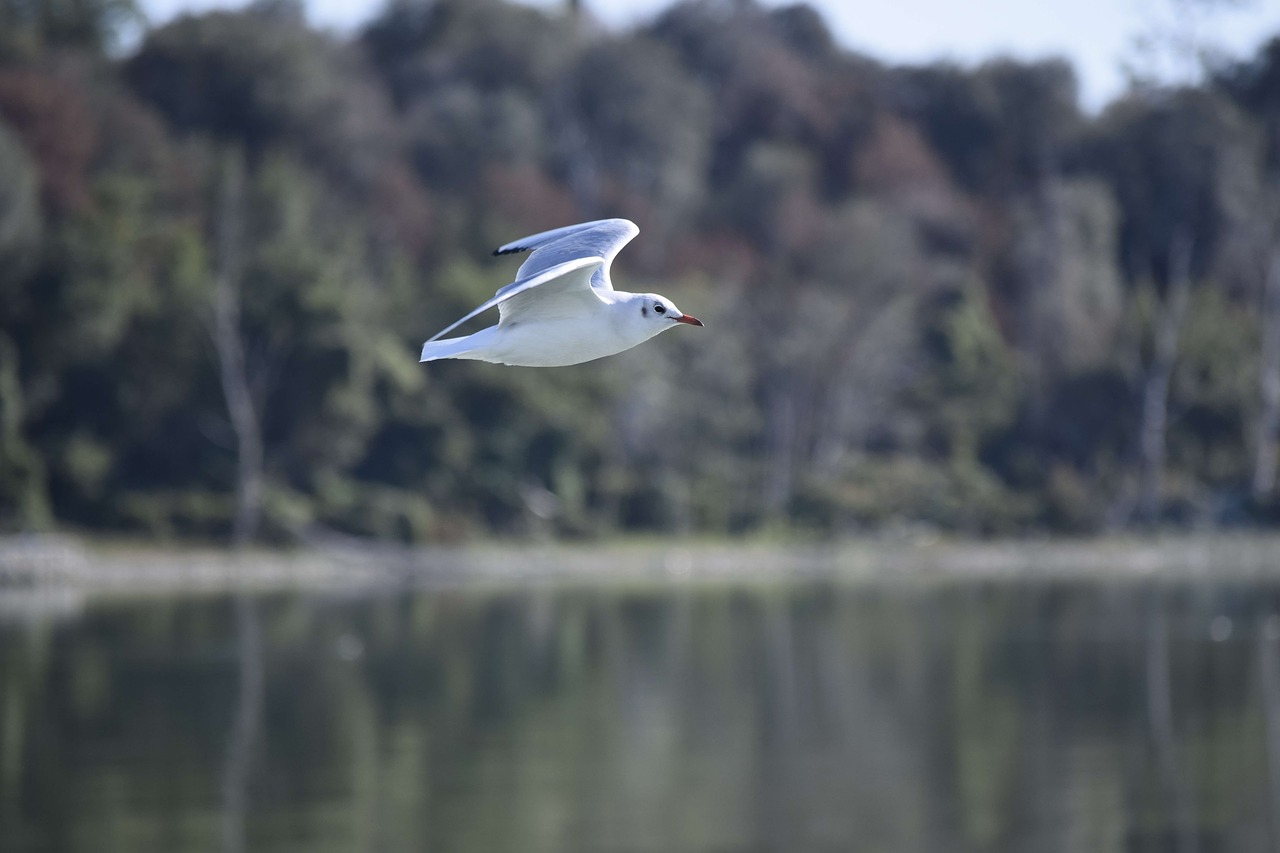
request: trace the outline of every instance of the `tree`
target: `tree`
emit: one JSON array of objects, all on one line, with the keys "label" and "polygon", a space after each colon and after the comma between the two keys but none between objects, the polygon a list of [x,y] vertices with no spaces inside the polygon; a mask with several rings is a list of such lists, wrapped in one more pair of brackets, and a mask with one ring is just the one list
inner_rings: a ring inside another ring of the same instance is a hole
[{"label": "tree", "polygon": [[1028,64],[999,59],[984,64],[972,73],[948,64],[903,69],[896,74],[894,100],[901,113],[919,126],[961,187],[982,196],[1007,197],[1038,192],[1046,180],[1060,173],[1065,155],[1081,128],[1076,78],[1072,68],[1060,59]]},{"label": "tree", "polygon": [[1140,471],[1135,513],[1146,522],[1156,522],[1160,512],[1168,426],[1169,390],[1193,281],[1208,277],[1216,252],[1233,226],[1238,207],[1236,194],[1247,179],[1251,140],[1246,125],[1229,103],[1202,91],[1185,89],[1132,96],[1107,110],[1086,149],[1085,161],[1112,185],[1121,210],[1120,247],[1122,266],[1134,294],[1145,288],[1154,295],[1154,315],[1147,321],[1150,343],[1140,374],[1141,419],[1136,442]]},{"label": "tree", "polygon": [[97,53],[103,53],[116,46],[124,32],[142,22],[143,16],[135,0],[1,0],[0,5],[0,61],[11,58],[32,56],[54,47],[82,48]]},{"label": "tree", "polygon": [[245,167],[238,151],[224,153],[219,169],[216,220],[215,292],[214,296],[212,334],[218,358],[219,377],[236,441],[237,468],[236,485],[236,507],[232,529],[232,541],[239,546],[255,539],[260,520],[263,498],[263,445],[260,424],[247,370],[241,328],[241,283],[243,276],[243,252],[245,221],[244,200]]},{"label": "tree", "polygon": [[206,134],[221,143],[233,142],[242,147],[252,167],[276,147],[289,147],[342,190],[357,196],[367,192],[399,149],[386,100],[374,83],[360,53],[308,27],[299,4],[264,0],[241,11],[184,16],[151,33],[123,68],[127,80],[140,98],[158,111],[177,134]]},{"label": "tree", "polygon": [[674,55],[664,46],[652,40],[633,38],[586,50],[579,61],[568,70],[551,96],[550,122],[554,129],[555,169],[575,192],[579,207],[589,218],[609,209],[637,206],[628,197],[643,199],[647,206],[663,210],[677,222],[701,200],[710,138],[709,99],[697,81],[684,73]]},{"label": "tree", "polygon": [[18,345],[10,335],[29,309],[27,289],[42,230],[38,207],[38,176],[35,168],[12,133],[0,121],[0,266],[7,271],[0,279],[0,300],[5,306],[0,325],[0,499],[0,525],[25,528],[46,528],[52,521],[45,467],[39,454],[25,436],[27,416],[22,376],[24,367]]},{"label": "tree", "polygon": [[1259,355],[1259,407],[1254,424],[1255,452],[1252,480],[1253,495],[1260,500],[1270,499],[1275,494],[1280,448],[1280,37],[1261,47],[1257,57],[1220,68],[1215,75],[1215,84],[1258,121],[1262,129],[1263,139],[1258,178],[1238,244],[1246,276],[1254,282],[1261,310],[1261,347]]}]

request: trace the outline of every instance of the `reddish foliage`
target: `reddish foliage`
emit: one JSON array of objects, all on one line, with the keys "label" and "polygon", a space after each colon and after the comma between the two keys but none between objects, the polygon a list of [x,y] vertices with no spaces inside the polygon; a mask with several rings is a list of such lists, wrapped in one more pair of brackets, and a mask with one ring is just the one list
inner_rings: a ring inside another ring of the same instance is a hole
[{"label": "reddish foliage", "polygon": [[420,256],[427,246],[431,237],[432,223],[432,211],[427,195],[412,169],[402,159],[393,159],[386,162],[373,181],[371,204],[382,232],[393,242],[415,256]]},{"label": "reddish foliage", "polygon": [[98,130],[93,114],[79,92],[53,77],[33,71],[15,70],[0,72],[0,114],[16,131],[29,153],[41,168],[43,200],[55,211],[69,212],[83,209],[89,201],[88,172],[98,141]]},{"label": "reddish foliage", "polygon": [[523,228],[527,234],[543,230],[553,224],[568,224],[578,220],[577,207],[568,191],[550,179],[543,171],[530,164],[492,166],[483,175],[483,192],[487,207],[512,224],[518,232]]},{"label": "reddish foliage", "polygon": [[823,235],[829,215],[806,188],[800,187],[786,192],[778,201],[773,214],[773,231],[776,236],[776,249],[787,253],[802,254],[812,250]]},{"label": "reddish foliage", "polygon": [[946,182],[946,171],[927,142],[923,139],[915,127],[894,116],[882,113],[876,117],[870,139],[856,152],[854,172],[859,186],[873,192],[890,192],[903,189],[938,185]]},{"label": "reddish foliage", "polygon": [[762,258],[756,248],[739,233],[722,231],[709,233],[689,234],[677,244],[673,253],[672,266],[674,272],[678,274],[694,271],[703,272],[723,285],[752,281],[764,266]]}]

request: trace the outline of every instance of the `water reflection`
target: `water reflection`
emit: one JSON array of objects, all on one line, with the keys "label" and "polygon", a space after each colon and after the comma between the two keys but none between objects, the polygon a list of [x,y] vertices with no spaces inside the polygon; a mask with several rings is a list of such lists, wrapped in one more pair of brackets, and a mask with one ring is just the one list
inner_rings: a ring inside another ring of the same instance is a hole
[{"label": "water reflection", "polygon": [[1280,586],[1235,584],[1009,583],[679,587],[628,591],[547,588],[503,593],[413,591],[90,604],[73,617],[10,622],[0,629],[0,851],[717,851],[1157,851],[1271,850],[1280,835]]}]

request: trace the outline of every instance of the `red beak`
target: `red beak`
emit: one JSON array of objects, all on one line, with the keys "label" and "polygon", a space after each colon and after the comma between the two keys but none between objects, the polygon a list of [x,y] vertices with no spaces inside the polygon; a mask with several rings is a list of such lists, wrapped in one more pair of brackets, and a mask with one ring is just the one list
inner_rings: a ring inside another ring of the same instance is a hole
[{"label": "red beak", "polygon": [[676,322],[701,327],[705,326],[701,321],[691,315],[683,314],[675,319]]}]

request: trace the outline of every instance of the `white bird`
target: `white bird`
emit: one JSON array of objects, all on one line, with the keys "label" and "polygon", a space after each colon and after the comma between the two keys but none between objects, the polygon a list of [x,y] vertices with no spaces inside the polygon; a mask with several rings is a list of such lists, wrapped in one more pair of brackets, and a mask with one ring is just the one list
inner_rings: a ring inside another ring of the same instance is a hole
[{"label": "white bird", "polygon": [[[429,339],[423,346],[420,362],[449,358],[470,359],[516,366],[552,367],[576,364],[623,352],[678,324],[704,326],[697,318],[683,313],[669,300],[657,294],[636,294],[613,290],[608,267],[615,256],[640,230],[627,219],[606,219],[549,230],[500,246],[493,254],[498,255],[534,250],[517,271],[515,281],[499,289],[494,297]],[[498,324],[467,336],[439,340],[444,334],[495,306],[501,311]]]}]

